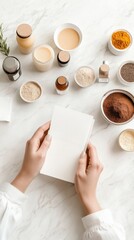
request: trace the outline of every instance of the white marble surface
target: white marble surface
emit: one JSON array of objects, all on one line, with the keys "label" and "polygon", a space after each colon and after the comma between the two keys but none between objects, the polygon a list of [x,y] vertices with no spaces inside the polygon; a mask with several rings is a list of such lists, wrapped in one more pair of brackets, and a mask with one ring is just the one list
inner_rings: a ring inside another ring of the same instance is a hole
[{"label": "white marble surface", "polygon": [[[122,61],[134,58],[134,44],[126,55],[117,57],[111,54],[107,49],[107,41],[110,31],[119,27],[123,27],[129,29],[134,37],[134,9],[133,0],[114,0],[110,1],[104,0],[59,0],[31,0],[27,1],[9,0],[0,0],[0,21],[4,23],[5,31],[5,35],[11,48],[11,55],[14,55],[20,59],[22,65],[23,75],[17,82],[12,82],[7,79],[3,72],[1,67],[4,57],[0,54],[0,96],[11,96],[13,100],[12,118],[10,123],[6,123],[0,122],[0,182],[6,181],[10,181],[17,173],[22,161],[26,141],[38,127],[50,118],[55,104],[57,104],[75,109],[87,113],[92,114],[96,120],[91,140],[96,146],[100,157],[105,167],[105,169],[101,177],[98,190],[98,196],[103,207],[108,207],[112,209],[114,215],[125,227],[128,240],[134,239],[134,206],[133,202],[134,196],[134,154],[121,151],[118,145],[117,140],[119,133],[126,128],[134,127],[134,121],[126,125],[119,127],[107,124],[101,116],[100,109],[100,101],[103,94],[108,90],[115,88],[127,89],[134,94],[134,89],[121,85],[116,78],[116,74],[118,67]],[[11,240],[21,240],[26,239],[39,240],[70,239],[77,240],[82,238],[83,230],[81,219],[83,215],[83,211],[75,192],[74,185],[44,176],[39,176],[31,185],[27,191],[28,199],[25,204],[23,210],[23,218],[13,235],[11,236]],[[53,33],[56,27],[62,23],[67,22],[71,22],[79,25],[83,33],[83,41],[81,46],[73,55],[70,64],[65,68],[59,68],[55,60],[54,68],[45,73],[40,73],[35,70],[32,64],[31,55],[23,55],[18,52],[15,36],[16,26],[22,22],[26,22],[32,25],[36,39],[36,45],[43,43],[49,43],[57,53],[57,50],[53,42]],[[105,85],[97,83],[89,89],[79,89],[75,84],[73,78],[74,71],[81,65],[92,65],[95,69],[97,74],[99,66],[104,59],[109,61],[111,69],[111,78],[110,83]],[[22,83],[29,80],[37,80],[44,87],[44,93],[40,101],[33,104],[27,104],[22,101],[19,96],[19,89]],[[60,96],[55,93],[54,86],[56,77],[62,74],[67,75],[70,81],[70,90],[67,96]]]}]

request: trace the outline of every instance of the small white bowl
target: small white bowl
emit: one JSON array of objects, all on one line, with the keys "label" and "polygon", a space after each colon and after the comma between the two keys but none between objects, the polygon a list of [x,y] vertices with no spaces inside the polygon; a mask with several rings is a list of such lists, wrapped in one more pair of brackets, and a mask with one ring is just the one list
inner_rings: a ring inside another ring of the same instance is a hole
[{"label": "small white bowl", "polygon": [[134,65],[134,61],[130,60],[131,61],[124,61],[120,66],[118,70],[117,75],[118,78],[121,83],[127,86],[131,86],[134,87],[134,82],[129,82],[124,79],[121,75],[121,69],[125,64],[129,63],[133,63]]},{"label": "small white bowl", "polygon": [[[132,133],[134,136],[134,129],[127,129],[123,131],[122,131],[119,136],[118,141],[119,145],[121,148],[122,149],[125,151],[130,152],[134,152],[134,146],[132,150],[128,149],[127,150],[127,146],[126,148],[122,142],[122,138],[125,132],[127,133],[128,132]],[[125,144],[129,144],[127,140],[125,143]]]},{"label": "small white bowl", "polygon": [[[95,83],[96,79],[96,76],[95,71],[92,67],[88,66],[83,66],[79,67],[76,71],[74,75],[74,79],[78,86],[83,87],[81,88],[86,88],[91,86]],[[88,86],[84,86],[79,83],[77,79],[77,74],[80,69],[82,69],[83,68],[87,68],[91,70],[92,70],[92,71],[94,75],[94,80],[93,78],[92,84],[91,82]]]},{"label": "small white bowl", "polygon": [[[23,101],[27,103],[32,103],[39,99],[42,95],[42,93],[43,91],[41,86],[38,82],[34,81],[27,81],[29,82],[25,82],[25,83],[21,85],[20,90],[20,96]],[[40,89],[40,93],[39,97],[35,99],[30,101],[31,100],[27,100],[27,99],[23,97],[22,90],[25,85],[29,83],[33,83],[37,85]]]},{"label": "small white bowl", "polygon": [[[74,25],[76,24],[69,23],[65,23],[63,24],[58,27],[57,28],[54,33],[54,41],[56,46],[61,50],[72,52],[73,51],[79,47],[82,41],[82,33],[78,26]],[[59,34],[62,30],[66,29],[69,28],[73,29],[78,33],[79,37],[79,45],[78,43],[77,47],[74,48],[69,50],[65,49],[64,49],[60,46],[58,42],[58,38]]]},{"label": "small white bowl", "polygon": [[110,94],[115,93],[122,93],[128,96],[132,101],[134,104],[134,96],[130,93],[127,91],[120,89],[115,89],[111,90],[105,93],[102,98],[101,103],[101,112],[103,117],[108,123],[116,125],[123,125],[129,122],[133,119],[134,119],[134,113],[133,115],[130,119],[126,121],[121,123],[117,123],[112,121],[106,116],[103,108],[103,104],[105,100]]},{"label": "small white bowl", "polygon": [[[121,55],[125,53],[127,51],[129,51],[127,50],[131,47],[133,40],[132,36],[127,30],[123,29],[118,29],[113,32],[112,33],[108,42],[108,47],[111,53],[115,55]],[[118,32],[119,31],[123,31],[127,33],[129,35],[131,40],[129,46],[127,48],[123,49],[119,49],[115,47],[114,46],[112,43],[112,35],[114,32]]]}]

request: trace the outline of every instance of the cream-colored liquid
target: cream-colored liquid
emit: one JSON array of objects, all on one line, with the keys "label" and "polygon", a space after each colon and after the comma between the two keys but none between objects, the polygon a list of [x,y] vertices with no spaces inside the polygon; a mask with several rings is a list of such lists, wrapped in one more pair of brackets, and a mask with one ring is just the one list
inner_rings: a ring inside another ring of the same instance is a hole
[{"label": "cream-colored liquid", "polygon": [[37,60],[38,61],[45,63],[46,62],[50,60],[51,56],[51,52],[48,48],[44,47],[39,47],[41,48],[37,48],[34,54],[34,56]]},{"label": "cream-colored liquid", "polygon": [[79,45],[80,38],[78,32],[76,30],[69,28],[65,28],[67,29],[63,29],[59,34],[58,39],[59,46],[63,49],[66,50],[71,50],[75,48]]}]

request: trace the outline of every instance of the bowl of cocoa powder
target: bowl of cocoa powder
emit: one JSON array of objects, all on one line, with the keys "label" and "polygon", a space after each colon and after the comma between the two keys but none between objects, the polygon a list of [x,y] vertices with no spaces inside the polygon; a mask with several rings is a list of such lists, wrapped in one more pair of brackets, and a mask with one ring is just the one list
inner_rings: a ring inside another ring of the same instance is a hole
[{"label": "bowl of cocoa powder", "polygon": [[102,114],[104,118],[107,122],[112,124],[119,125],[125,124],[129,122],[133,119],[134,119],[134,96],[130,93],[127,91],[119,89],[113,89],[115,90],[111,90],[104,94],[104,95],[101,102],[101,108]]}]

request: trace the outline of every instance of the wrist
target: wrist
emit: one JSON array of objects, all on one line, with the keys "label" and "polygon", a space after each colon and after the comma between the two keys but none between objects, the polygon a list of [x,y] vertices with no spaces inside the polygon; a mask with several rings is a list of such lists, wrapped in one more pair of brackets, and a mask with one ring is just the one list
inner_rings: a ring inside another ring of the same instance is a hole
[{"label": "wrist", "polygon": [[86,214],[89,215],[87,214],[92,214],[93,213],[101,210],[101,207],[96,197],[97,196],[93,196],[83,199],[82,200],[83,205],[85,209]]},{"label": "wrist", "polygon": [[11,183],[11,184],[22,192],[25,192],[27,188],[32,181],[33,179],[32,177],[27,175],[24,171],[20,171],[18,175],[16,177]]}]

